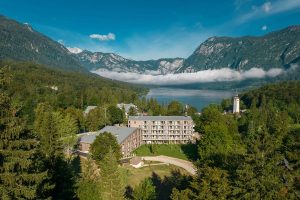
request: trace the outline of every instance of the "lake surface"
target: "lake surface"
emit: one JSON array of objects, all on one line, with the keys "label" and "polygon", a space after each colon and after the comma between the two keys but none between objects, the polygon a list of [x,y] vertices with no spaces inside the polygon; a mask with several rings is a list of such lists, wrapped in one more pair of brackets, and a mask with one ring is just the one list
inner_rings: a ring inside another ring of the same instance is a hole
[{"label": "lake surface", "polygon": [[168,104],[170,101],[175,100],[179,101],[184,104],[188,104],[197,108],[199,112],[200,110],[206,106],[213,103],[221,103],[222,100],[226,98],[231,98],[234,92],[233,91],[215,90],[204,90],[190,89],[168,88],[152,88],[149,92],[146,97],[147,99],[152,98],[156,98],[160,104]]}]

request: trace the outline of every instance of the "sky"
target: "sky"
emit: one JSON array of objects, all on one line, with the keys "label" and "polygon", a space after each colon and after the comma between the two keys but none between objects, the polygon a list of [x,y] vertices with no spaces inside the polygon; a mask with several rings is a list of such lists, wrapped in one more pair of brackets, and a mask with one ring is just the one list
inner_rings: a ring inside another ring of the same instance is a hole
[{"label": "sky", "polygon": [[257,36],[295,24],[300,24],[300,0],[211,0],[207,1],[195,0],[83,0],[53,0],[49,1],[35,0],[0,0],[0,14],[24,23],[28,23],[36,30],[63,44],[67,47],[76,47],[92,51],[107,52],[113,52],[130,59],[143,60],[163,58],[181,57],[186,58],[206,39],[213,36],[228,36],[237,37],[247,35]]}]

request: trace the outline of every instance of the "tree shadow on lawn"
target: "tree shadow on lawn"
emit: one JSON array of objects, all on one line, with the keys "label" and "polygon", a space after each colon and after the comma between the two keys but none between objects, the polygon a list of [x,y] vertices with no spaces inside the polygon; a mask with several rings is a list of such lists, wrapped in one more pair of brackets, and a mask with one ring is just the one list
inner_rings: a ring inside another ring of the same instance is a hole
[{"label": "tree shadow on lawn", "polygon": [[180,146],[182,151],[186,156],[189,160],[194,161],[196,161],[198,158],[198,149],[197,144],[189,143],[187,144],[183,144]]},{"label": "tree shadow on lawn", "polygon": [[183,190],[190,186],[190,180],[191,182],[192,178],[191,176],[181,174],[179,170],[172,170],[170,176],[165,176],[162,180],[154,171],[152,174],[151,179],[156,189],[157,199],[159,200],[163,200],[170,199],[170,196],[172,192],[173,188],[178,188],[176,189]]},{"label": "tree shadow on lawn", "polygon": [[[180,190],[184,190],[190,186],[190,182],[193,178],[190,176],[181,174],[179,170],[173,170],[172,169],[171,174],[172,175],[166,176],[162,179],[159,175],[154,172],[152,172],[152,177],[151,175],[150,179],[155,187],[155,189],[157,197],[156,199],[161,200],[165,200],[170,199],[170,196],[174,187]],[[128,199],[134,199],[133,194],[133,188],[130,186],[126,186],[124,196]]]}]

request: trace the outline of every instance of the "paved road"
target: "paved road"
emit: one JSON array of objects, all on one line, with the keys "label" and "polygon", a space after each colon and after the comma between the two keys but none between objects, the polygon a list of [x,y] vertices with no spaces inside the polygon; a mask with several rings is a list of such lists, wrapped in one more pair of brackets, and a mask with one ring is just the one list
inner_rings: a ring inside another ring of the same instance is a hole
[{"label": "paved road", "polygon": [[185,160],[180,159],[166,156],[145,156],[147,157],[142,157],[143,160],[150,161],[156,161],[160,162],[167,163],[180,167],[184,169],[193,175],[197,174],[196,173],[196,170],[194,165],[190,162]]}]

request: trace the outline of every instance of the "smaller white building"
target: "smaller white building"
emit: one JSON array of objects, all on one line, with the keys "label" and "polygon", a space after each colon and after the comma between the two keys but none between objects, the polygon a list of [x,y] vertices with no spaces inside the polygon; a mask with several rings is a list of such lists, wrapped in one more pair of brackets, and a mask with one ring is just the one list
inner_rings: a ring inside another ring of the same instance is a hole
[{"label": "smaller white building", "polygon": [[128,118],[128,114],[130,110],[130,108],[131,108],[135,109],[136,113],[138,110],[137,106],[131,103],[130,104],[120,103],[121,104],[117,104],[117,106],[119,109],[123,109],[124,107],[125,113],[126,118]]},{"label": "smaller white building", "polygon": [[90,111],[98,107],[96,106],[87,106],[87,107],[84,111],[84,116],[87,116]]},{"label": "smaller white building", "polygon": [[238,95],[236,94],[233,99],[233,113],[240,113],[240,99]]}]

